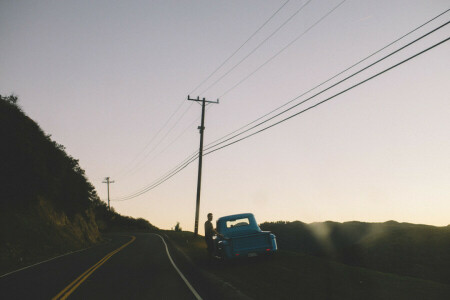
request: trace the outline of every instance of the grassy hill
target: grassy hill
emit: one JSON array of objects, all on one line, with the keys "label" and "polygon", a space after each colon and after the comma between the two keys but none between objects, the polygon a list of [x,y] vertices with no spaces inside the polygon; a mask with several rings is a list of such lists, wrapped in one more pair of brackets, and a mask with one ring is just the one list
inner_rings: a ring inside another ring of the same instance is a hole
[{"label": "grassy hill", "polygon": [[445,227],[400,223],[392,221],[380,223],[347,222],[343,223],[329,222],[307,224],[297,221],[295,222],[278,222],[261,224],[262,229],[274,232],[277,237],[277,241],[281,249],[322,257],[350,265],[373,269],[379,271],[405,275],[450,284],[450,226]]},{"label": "grassy hill", "polygon": [[64,147],[51,139],[33,120],[26,116],[17,103],[17,97],[12,96],[4,97],[0,95],[0,180],[1,184],[0,203],[0,274],[22,266],[60,254],[88,247],[101,241],[101,232],[116,230],[142,230],[153,231],[158,229],[145,220],[122,216],[113,211],[109,211],[105,203],[100,200],[93,186],[87,179],[77,160],[66,153]]}]

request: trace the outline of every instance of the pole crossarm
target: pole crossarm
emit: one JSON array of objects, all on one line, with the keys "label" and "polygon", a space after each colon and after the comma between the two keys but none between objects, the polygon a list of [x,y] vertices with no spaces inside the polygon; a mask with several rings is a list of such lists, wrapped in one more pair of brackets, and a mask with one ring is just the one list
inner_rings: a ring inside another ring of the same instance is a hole
[{"label": "pole crossarm", "polygon": [[215,101],[206,100],[205,98],[200,99],[200,97],[194,98],[190,98],[190,96],[189,94],[187,100],[199,102],[202,102],[215,104],[219,104],[219,99],[218,99]]}]

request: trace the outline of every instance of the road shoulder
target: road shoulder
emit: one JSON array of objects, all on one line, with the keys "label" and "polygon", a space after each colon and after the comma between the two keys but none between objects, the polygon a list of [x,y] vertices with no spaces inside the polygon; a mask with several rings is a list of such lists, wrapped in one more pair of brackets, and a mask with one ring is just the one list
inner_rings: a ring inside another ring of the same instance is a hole
[{"label": "road shoulder", "polygon": [[[163,232],[161,233],[168,245],[170,251],[174,260],[178,266],[204,299],[228,299],[247,300],[252,299],[227,282],[221,279],[204,268],[195,264],[192,260],[177,244],[170,236]],[[214,267],[213,263],[210,267]]]}]

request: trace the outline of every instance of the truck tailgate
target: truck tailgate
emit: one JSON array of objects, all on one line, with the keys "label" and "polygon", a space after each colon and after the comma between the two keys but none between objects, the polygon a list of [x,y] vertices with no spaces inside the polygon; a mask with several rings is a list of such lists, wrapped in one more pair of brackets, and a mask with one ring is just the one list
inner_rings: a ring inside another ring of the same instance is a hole
[{"label": "truck tailgate", "polygon": [[270,235],[269,233],[257,233],[259,234],[248,235],[237,237],[233,237],[232,240],[232,247],[234,251],[246,251],[255,249],[263,249],[272,248],[271,244]]}]

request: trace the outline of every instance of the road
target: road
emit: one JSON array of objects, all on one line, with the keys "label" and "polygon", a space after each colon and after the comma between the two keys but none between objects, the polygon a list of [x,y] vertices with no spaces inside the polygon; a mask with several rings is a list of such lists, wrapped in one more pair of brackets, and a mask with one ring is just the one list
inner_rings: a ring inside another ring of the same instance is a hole
[{"label": "road", "polygon": [[160,236],[148,233],[138,233],[134,234],[116,234],[109,236],[109,242],[46,262],[11,274],[0,278],[0,299],[63,299],[67,298],[74,299],[196,299],[194,287],[189,288],[172,263],[166,251],[166,247]]}]

